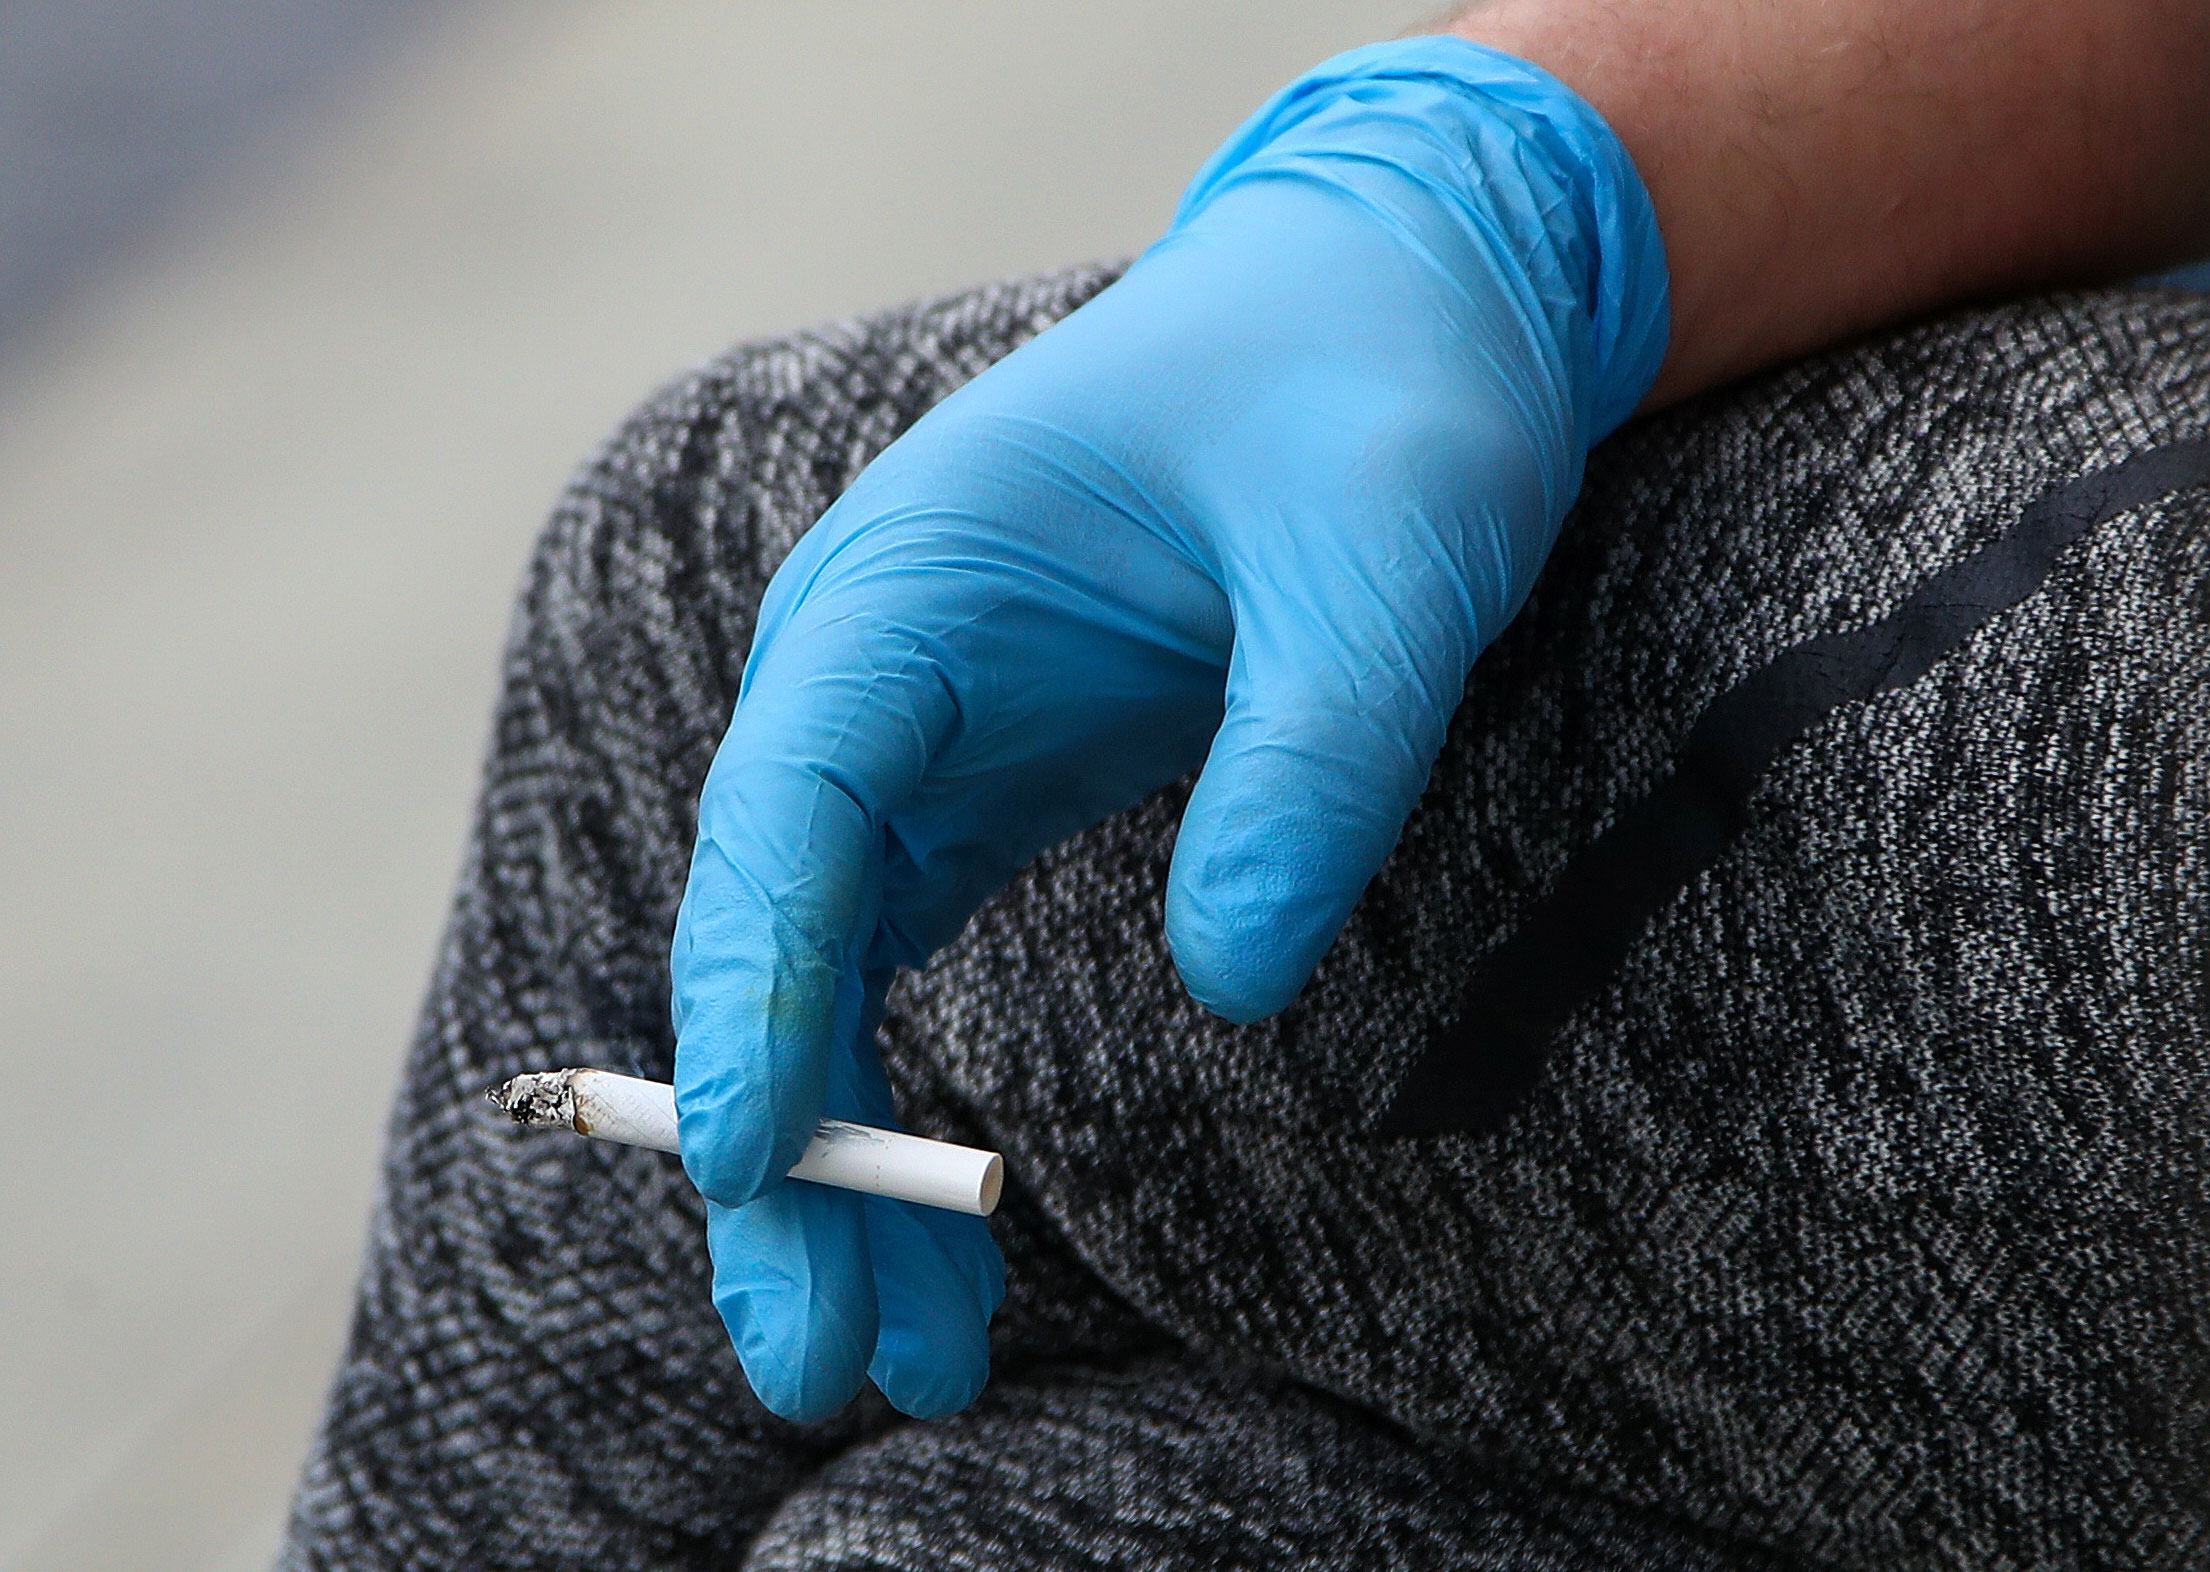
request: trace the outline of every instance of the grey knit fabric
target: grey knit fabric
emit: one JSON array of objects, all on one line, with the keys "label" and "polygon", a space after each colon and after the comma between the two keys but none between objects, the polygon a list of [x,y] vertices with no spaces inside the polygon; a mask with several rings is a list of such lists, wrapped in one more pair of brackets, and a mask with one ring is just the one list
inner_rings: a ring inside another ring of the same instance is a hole
[{"label": "grey knit fabric", "polygon": [[493,1080],[565,1063],[669,1073],[666,955],[700,784],[732,703],[764,577],[865,461],[943,394],[1107,282],[1084,269],[733,353],[658,398],[588,466],[551,521],[518,613],[475,841],[396,1115],[354,1333],[296,1503],[285,1568],[1284,1567],[2044,1569],[2210,1566],[2210,774],[2210,492],[2186,491],[2097,525],[2032,594],[1914,682],[1823,720],[1766,771],[1743,835],[1646,927],[1604,991],[1568,1021],[1529,1105],[1500,1132],[1383,1141],[1373,1131],[1429,1034],[1574,855],[1671,768],[1703,707],[1792,644],[1874,620],[2063,482],[2210,429],[2210,303],[2151,292],[2068,298],[1967,315],[1852,349],[1634,426],[1605,447],[1530,606],[1481,663],[1422,808],[1303,999],[1247,1029],[1204,1016],[1177,987],[1158,921],[1179,793],[1112,820],[1038,861],[932,969],[895,989],[885,1054],[913,1125],[1004,1150],[1014,1179],[997,1225],[1012,1267],[992,1389],[966,1416],[918,1426],[867,1400],[826,1426],[788,1427],[752,1401],[710,1305],[700,1208],[672,1158],[514,1130],[481,1100]]}]

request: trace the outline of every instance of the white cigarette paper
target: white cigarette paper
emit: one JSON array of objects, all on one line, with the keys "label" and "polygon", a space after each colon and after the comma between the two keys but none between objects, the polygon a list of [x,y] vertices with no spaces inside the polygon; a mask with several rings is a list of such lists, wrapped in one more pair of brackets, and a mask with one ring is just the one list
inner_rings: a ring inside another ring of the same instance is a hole
[{"label": "white cigarette paper", "polygon": [[[823,1120],[789,1177],[980,1216],[993,1213],[1002,1190],[1003,1162],[999,1154],[839,1120]],[[599,1070],[578,1068],[520,1075],[490,1092],[490,1099],[521,1125],[566,1127],[593,1138],[679,1154],[673,1086]]]}]

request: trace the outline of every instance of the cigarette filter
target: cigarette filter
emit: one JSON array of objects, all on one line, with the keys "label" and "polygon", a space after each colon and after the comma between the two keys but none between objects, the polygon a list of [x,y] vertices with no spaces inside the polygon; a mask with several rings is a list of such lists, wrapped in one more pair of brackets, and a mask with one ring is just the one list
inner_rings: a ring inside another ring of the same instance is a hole
[{"label": "cigarette filter", "polygon": [[[1002,1189],[1003,1163],[1000,1154],[844,1121],[823,1120],[790,1177],[986,1217],[995,1209]],[[578,1068],[519,1075],[488,1095],[520,1125],[565,1127],[594,1138],[671,1153],[679,1152],[674,1094],[671,1085],[594,1069]]]}]

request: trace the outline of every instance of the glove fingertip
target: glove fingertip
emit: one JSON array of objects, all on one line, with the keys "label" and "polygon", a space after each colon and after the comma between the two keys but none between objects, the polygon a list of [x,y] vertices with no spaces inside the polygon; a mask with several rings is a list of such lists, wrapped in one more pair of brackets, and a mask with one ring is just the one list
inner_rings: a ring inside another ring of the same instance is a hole
[{"label": "glove fingertip", "polygon": [[912,1418],[924,1420],[947,1418],[969,1407],[986,1388],[989,1374],[989,1356],[986,1339],[976,1356],[952,1361],[924,1362],[879,1352],[868,1374],[892,1406]]},{"label": "glove fingertip", "polygon": [[831,1418],[857,1396],[865,1376],[865,1357],[854,1357],[857,1348],[825,1349],[817,1343],[809,1346],[796,1358],[786,1357],[781,1340],[756,1330],[738,1331],[738,1326],[752,1319],[742,1312],[734,1320],[725,1308],[724,1321],[729,1328],[749,1385],[761,1404],[781,1418],[797,1424],[817,1423]]},{"label": "glove fingertip", "polygon": [[[1264,684],[1247,676],[1184,811],[1169,874],[1165,916],[1166,938],[1184,982],[1198,1003],[1237,1024],[1249,1024],[1286,1008],[1303,989],[1391,850],[1422,787],[1442,732],[1424,713],[1361,710],[1358,694]],[[1346,656],[1336,666],[1359,665]]]},{"label": "glove fingertip", "polygon": [[1004,1258],[981,1220],[888,1200],[872,1199],[867,1204],[881,1307],[881,1327],[868,1374],[894,1407],[915,1418],[939,1418],[959,1411],[975,1400],[987,1385],[990,1363],[988,1324],[1005,1292]]},{"label": "glove fingertip", "polygon": [[1165,907],[1166,937],[1178,972],[1192,997],[1209,1011],[1239,1025],[1252,1024],[1290,1005],[1301,990],[1342,923],[1336,912],[1314,913],[1311,900],[1294,890],[1272,891],[1262,869],[1245,869],[1225,874],[1216,867],[1187,871],[1178,849]]},{"label": "glove fingertip", "polygon": [[858,1393],[875,1352],[881,1319],[862,1212],[855,1197],[792,1181],[737,1210],[709,1204],[708,1237],[714,1265],[713,1299],[755,1396],[772,1412],[795,1423],[812,1423],[833,1415]]},{"label": "glove fingertip", "polygon": [[1176,968],[1193,1000],[1210,1013],[1239,1026],[1250,1026],[1284,1009],[1296,998],[1309,974],[1309,968],[1286,982],[1277,976],[1257,980],[1237,970],[1186,958],[1176,949]]},{"label": "glove fingertip", "polygon": [[782,1293],[739,1290],[715,1293],[715,1302],[754,1394],[772,1413],[795,1423],[813,1423],[832,1417],[857,1395],[875,1354],[874,1317],[822,1316],[820,1304],[793,1303]]},{"label": "glove fingertip", "polygon": [[811,1133],[810,1127],[793,1128],[773,1110],[758,1107],[759,1099],[745,1090],[719,1087],[709,1082],[679,1094],[678,1133],[684,1170],[704,1198],[727,1207],[743,1207],[767,1193],[797,1162]]},{"label": "glove fingertip", "polygon": [[892,1321],[883,1328],[867,1373],[893,1407],[913,1418],[942,1418],[965,1408],[979,1396],[989,1381],[990,1353],[986,1319],[967,1310],[955,1310],[917,1325],[911,1321]]}]

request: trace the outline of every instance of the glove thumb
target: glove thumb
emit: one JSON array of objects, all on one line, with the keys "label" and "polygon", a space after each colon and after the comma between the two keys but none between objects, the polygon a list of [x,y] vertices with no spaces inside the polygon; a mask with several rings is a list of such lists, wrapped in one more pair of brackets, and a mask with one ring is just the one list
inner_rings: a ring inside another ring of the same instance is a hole
[{"label": "glove thumb", "polygon": [[1284,1008],[1300,990],[1389,853],[1423,790],[1462,692],[1475,649],[1469,622],[1380,616],[1350,639],[1303,608],[1276,607],[1271,614],[1239,615],[1224,718],[1185,812],[1172,863],[1166,906],[1167,937],[1183,980],[1199,1003],[1235,1022],[1250,1022]]}]

